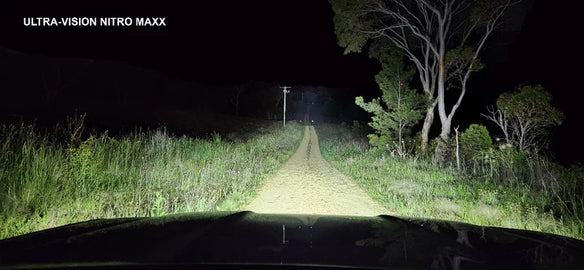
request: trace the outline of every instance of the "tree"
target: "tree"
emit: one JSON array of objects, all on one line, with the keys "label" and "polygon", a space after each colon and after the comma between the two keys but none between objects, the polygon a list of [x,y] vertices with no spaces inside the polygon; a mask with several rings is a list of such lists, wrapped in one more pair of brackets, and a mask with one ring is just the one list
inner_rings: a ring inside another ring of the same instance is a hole
[{"label": "tree", "polygon": [[532,86],[522,86],[512,93],[502,93],[497,100],[497,110],[489,109],[489,114],[483,116],[497,124],[501,129],[505,136],[506,142],[515,145],[521,151],[531,150],[533,153],[537,153],[546,148],[549,142],[549,138],[550,128],[561,124],[564,118],[564,114],[558,109],[551,105],[552,97],[541,85],[536,85]]},{"label": "tree", "polygon": [[[427,99],[426,115],[422,129],[421,149],[426,150],[429,133],[434,117],[434,110],[437,105],[442,128],[440,136],[443,140],[447,140],[451,131],[452,120],[466,93],[468,80],[471,73],[480,69],[478,57],[487,39],[495,30],[507,8],[519,1],[507,0],[445,0],[441,1],[419,0],[330,0],[334,15],[335,32],[339,45],[345,48],[345,53],[360,52],[369,42],[376,43],[382,40],[391,44],[387,49],[395,49],[403,53],[417,69],[420,82]],[[446,100],[447,87],[458,88],[458,91],[448,91],[449,95],[455,95],[456,102],[448,111]]]},{"label": "tree", "polygon": [[371,145],[376,147],[385,146],[396,151],[401,158],[406,158],[408,151],[405,143],[405,139],[410,136],[412,127],[422,119],[422,110],[424,103],[424,98],[413,89],[408,87],[405,82],[410,81],[415,71],[405,69],[400,58],[396,57],[386,57],[382,65],[382,70],[377,74],[375,78],[382,92],[382,97],[373,100],[369,102],[364,102],[363,96],[356,97],[355,103],[366,111],[374,114],[369,125],[374,129],[376,134],[369,135]]}]

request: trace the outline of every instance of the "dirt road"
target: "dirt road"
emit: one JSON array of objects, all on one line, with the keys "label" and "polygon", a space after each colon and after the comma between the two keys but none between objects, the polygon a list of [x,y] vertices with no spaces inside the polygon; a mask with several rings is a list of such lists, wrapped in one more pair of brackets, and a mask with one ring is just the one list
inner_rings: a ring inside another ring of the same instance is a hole
[{"label": "dirt road", "polygon": [[254,200],[248,205],[247,210],[262,213],[307,214],[371,216],[382,214],[390,213],[375,202],[356,185],[353,180],[343,175],[338,171],[330,166],[322,157],[319,149],[318,140],[314,127],[307,125],[302,142],[298,150],[275,175],[268,179]]}]

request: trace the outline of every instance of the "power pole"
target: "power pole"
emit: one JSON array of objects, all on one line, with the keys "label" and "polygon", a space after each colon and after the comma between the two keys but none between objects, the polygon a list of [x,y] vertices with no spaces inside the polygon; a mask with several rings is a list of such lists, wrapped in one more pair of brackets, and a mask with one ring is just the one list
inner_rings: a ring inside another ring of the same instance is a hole
[{"label": "power pole", "polygon": [[279,87],[283,89],[284,98],[283,111],[283,125],[285,128],[286,118],[286,94],[291,92],[288,89],[292,87],[288,86],[282,86],[284,87]]}]

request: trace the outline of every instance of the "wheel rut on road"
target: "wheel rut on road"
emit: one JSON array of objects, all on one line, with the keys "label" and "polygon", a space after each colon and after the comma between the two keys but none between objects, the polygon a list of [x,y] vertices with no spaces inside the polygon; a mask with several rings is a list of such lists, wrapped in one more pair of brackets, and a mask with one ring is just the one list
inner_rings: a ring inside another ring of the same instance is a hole
[{"label": "wheel rut on road", "polygon": [[318,138],[313,126],[305,126],[304,136],[298,149],[292,157],[271,177],[265,183],[259,191],[255,199],[247,206],[246,210],[262,213],[297,214],[368,216],[390,213],[367,195],[354,181],[333,168],[322,158],[318,142]]}]

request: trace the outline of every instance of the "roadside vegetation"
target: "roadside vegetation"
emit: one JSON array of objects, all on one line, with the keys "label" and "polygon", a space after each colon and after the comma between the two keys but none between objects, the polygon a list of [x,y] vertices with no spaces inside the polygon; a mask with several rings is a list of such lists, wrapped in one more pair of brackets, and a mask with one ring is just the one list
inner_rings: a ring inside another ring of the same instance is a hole
[{"label": "roadside vegetation", "polygon": [[[397,216],[451,220],[480,225],[532,230],[584,239],[584,202],[583,195],[584,168],[577,166],[565,168],[542,157],[530,156],[511,147],[494,148],[489,140],[483,143],[483,149],[471,148],[481,145],[474,136],[460,136],[473,142],[465,145],[465,161],[459,170],[454,163],[446,164],[439,164],[423,157],[413,154],[404,160],[399,152],[370,146],[363,126],[356,122],[352,125],[322,125],[317,127],[322,155],[331,165],[352,178],[376,200]],[[468,133],[482,133],[478,129],[475,124]]]},{"label": "roadside vegetation", "polygon": [[[584,168],[579,164],[567,168],[555,162],[549,144],[553,130],[564,122],[565,114],[554,106],[552,95],[541,85],[523,85],[519,81],[515,90],[502,93],[494,105],[487,107],[482,115],[465,115],[465,119],[472,121],[461,128],[456,116],[459,108],[466,103],[465,95],[477,90],[470,84],[472,76],[488,65],[481,56],[488,48],[489,39],[500,31],[516,31],[507,16],[514,16],[518,24],[525,16],[513,8],[517,3],[512,1],[440,1],[431,4],[420,0],[394,0],[381,3],[369,1],[330,0],[338,45],[348,53],[366,53],[381,64],[381,69],[375,78],[381,92],[379,97],[368,100],[361,96],[355,97],[355,103],[372,116],[366,125],[356,122],[351,126],[323,126],[319,127],[323,155],[332,165],[353,178],[375,198],[390,210],[401,216],[454,220],[483,225],[525,229],[554,233],[584,239]],[[487,129],[483,122],[491,123],[491,130]],[[439,124],[439,130],[434,130],[434,124]]]},{"label": "roadside vegetation", "polygon": [[266,177],[279,168],[295,151],[302,137],[302,130],[300,126],[292,122],[284,129],[277,123],[247,133],[217,134],[202,139],[174,135],[164,129],[143,132],[138,130],[129,135],[118,137],[109,136],[107,132],[92,135],[84,131],[83,118],[74,118],[48,132],[40,132],[33,126],[23,125],[0,126],[0,239],[6,238],[39,230],[90,219],[102,218],[158,216],[175,213],[205,211],[242,210]]}]

